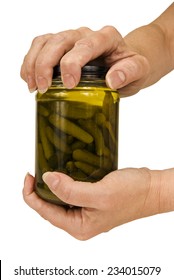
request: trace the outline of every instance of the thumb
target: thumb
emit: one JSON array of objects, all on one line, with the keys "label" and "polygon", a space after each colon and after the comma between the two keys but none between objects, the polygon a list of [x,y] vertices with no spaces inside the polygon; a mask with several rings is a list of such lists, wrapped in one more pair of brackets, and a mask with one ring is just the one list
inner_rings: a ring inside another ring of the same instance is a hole
[{"label": "thumb", "polygon": [[56,196],[67,204],[82,207],[94,207],[96,204],[96,191],[98,183],[94,183],[86,182],[75,181],[70,177],[67,175],[63,173],[55,172],[47,172],[43,174],[43,178],[44,182],[48,185],[49,188]]},{"label": "thumb", "polygon": [[138,54],[134,54],[136,55],[130,57],[124,58],[121,60],[115,63],[109,70],[106,76],[106,82],[108,86],[112,89],[120,89],[132,83],[137,81],[138,83],[137,84],[139,88],[144,84],[145,79],[146,79],[149,72],[149,66],[148,62],[146,58]]}]

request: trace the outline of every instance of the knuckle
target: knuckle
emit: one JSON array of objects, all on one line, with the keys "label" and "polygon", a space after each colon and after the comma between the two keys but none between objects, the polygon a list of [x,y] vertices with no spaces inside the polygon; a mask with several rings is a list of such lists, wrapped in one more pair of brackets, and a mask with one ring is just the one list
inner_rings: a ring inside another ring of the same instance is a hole
[{"label": "knuckle", "polygon": [[85,228],[81,229],[78,233],[77,231],[74,236],[75,236],[75,238],[81,241],[85,241],[90,239],[90,238],[94,236],[95,235],[91,232],[93,231],[88,229],[90,228]]},{"label": "knuckle", "polygon": [[66,39],[68,35],[67,36],[67,31],[62,32],[53,34],[52,33],[52,37],[51,35],[48,41],[50,44],[55,43],[62,41]]},{"label": "knuckle", "polygon": [[100,233],[100,231],[96,226],[98,223],[98,219],[96,215],[89,215],[88,211],[86,212],[87,211],[83,208],[82,207],[81,212],[82,218],[80,227],[78,229],[75,233],[74,235],[78,240],[85,241],[93,237],[99,233]]},{"label": "knuckle", "polygon": [[105,25],[101,30],[102,31],[110,33],[118,33],[118,30],[113,26],[109,25]]},{"label": "knuckle", "polygon": [[24,58],[23,65],[21,71],[23,73],[25,67],[25,70],[26,74],[30,75],[31,74],[32,74],[34,70],[34,66],[32,61],[28,55],[27,54]]},{"label": "knuckle", "polygon": [[75,47],[83,47],[88,49],[91,50],[94,48],[94,44],[93,44],[92,40],[88,39],[89,38],[86,38],[78,40],[75,44]]},{"label": "knuckle", "polygon": [[42,205],[42,204],[41,202],[39,206],[38,204],[38,206],[37,210],[36,210],[41,217],[46,220],[47,220],[45,216],[45,210]]},{"label": "knuckle", "polygon": [[86,33],[87,34],[93,32],[90,28],[83,26],[79,28],[76,30],[79,34],[80,32],[80,35],[84,37]]},{"label": "knuckle", "polygon": [[75,63],[75,61],[73,57],[68,53],[66,54],[61,58],[60,63],[61,73],[64,73],[64,68],[66,72],[67,68],[68,66],[70,70],[70,66]]},{"label": "knuckle", "polygon": [[88,29],[86,28],[82,28],[84,27],[77,29],[76,30],[72,29],[66,30],[52,35],[51,39],[58,41],[63,41],[65,40],[70,41],[77,40],[82,37],[83,33],[85,32],[82,32]]},{"label": "knuckle", "polygon": [[53,34],[51,33],[47,33],[49,34],[39,35],[37,36],[33,39],[32,44],[33,45],[39,45],[37,44],[41,45],[39,44],[43,45],[41,44],[45,43],[46,39],[47,41],[49,37],[50,38]]},{"label": "knuckle", "polygon": [[119,42],[120,44],[123,40],[122,36],[115,27],[107,25],[108,26],[105,26],[98,32],[104,36],[105,41],[108,41],[108,37],[109,39],[112,43],[115,48],[118,44]]},{"label": "knuckle", "polygon": [[28,75],[33,74],[34,68],[33,70],[33,65],[29,60],[26,64],[27,73]]},{"label": "knuckle", "polygon": [[41,72],[39,71],[43,72],[43,69],[45,72],[45,65],[46,67],[45,63],[46,64],[45,60],[40,59],[42,58],[37,58],[35,64],[35,71],[38,72],[38,71]]},{"label": "knuckle", "polygon": [[85,241],[89,239],[90,239],[90,235],[89,237],[88,235],[84,233],[80,233],[80,234],[75,235],[75,238],[79,240],[80,241]]},{"label": "knuckle", "polygon": [[26,79],[25,70],[24,71],[24,66],[22,64],[20,71],[20,76],[24,81]]},{"label": "knuckle", "polygon": [[36,45],[39,44],[44,41],[43,39],[43,35],[38,35],[40,36],[37,36],[33,39],[32,44],[32,45]]}]

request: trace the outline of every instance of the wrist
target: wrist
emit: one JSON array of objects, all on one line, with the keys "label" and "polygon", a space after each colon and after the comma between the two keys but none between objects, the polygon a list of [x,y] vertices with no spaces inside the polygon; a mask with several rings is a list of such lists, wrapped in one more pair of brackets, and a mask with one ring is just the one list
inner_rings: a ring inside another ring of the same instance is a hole
[{"label": "wrist", "polygon": [[173,34],[174,26],[174,20],[173,16],[174,10],[174,3],[173,3],[159,16],[156,20],[155,19],[153,23],[162,31],[164,39],[163,41],[167,50],[166,53],[167,55],[168,53],[169,65],[169,71],[173,70],[174,68],[174,38]]},{"label": "wrist", "polygon": [[169,169],[163,170],[161,171],[160,193],[160,213],[173,211],[174,209],[174,168]]},{"label": "wrist", "polygon": [[174,209],[174,168],[170,169],[162,170],[150,170],[151,177],[150,190],[150,203],[152,203],[153,207],[154,214],[158,214],[173,211]]}]

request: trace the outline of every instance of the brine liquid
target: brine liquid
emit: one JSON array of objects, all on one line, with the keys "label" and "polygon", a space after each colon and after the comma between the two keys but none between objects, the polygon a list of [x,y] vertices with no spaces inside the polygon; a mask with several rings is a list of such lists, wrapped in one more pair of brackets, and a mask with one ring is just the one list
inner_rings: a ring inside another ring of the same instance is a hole
[{"label": "brine liquid", "polygon": [[80,89],[72,91],[67,95],[65,91],[58,92],[51,89],[46,94],[40,95],[37,100],[36,127],[36,182],[35,189],[39,196],[48,201],[59,204],[63,204],[49,189],[42,179],[43,173],[47,171],[55,171],[62,172],[72,177],[74,180],[94,182],[101,179],[110,172],[118,168],[118,103],[119,101],[118,94],[105,89],[92,89],[84,91]]}]

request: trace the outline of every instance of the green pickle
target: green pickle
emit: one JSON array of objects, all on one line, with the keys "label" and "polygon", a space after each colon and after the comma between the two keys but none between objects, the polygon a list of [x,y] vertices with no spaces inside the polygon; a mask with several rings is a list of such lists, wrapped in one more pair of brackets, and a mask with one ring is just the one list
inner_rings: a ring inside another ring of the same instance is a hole
[{"label": "green pickle", "polygon": [[75,180],[90,182],[95,182],[102,179],[108,173],[118,168],[118,122],[119,96],[118,92],[107,88],[104,80],[92,79],[91,82],[89,78],[81,82],[76,88],[69,90],[64,88],[60,80],[55,80],[47,92],[43,94],[37,92],[36,99],[36,167],[35,165],[36,172],[35,189],[37,194],[42,198],[52,203],[69,207],[67,204],[55,196],[49,189],[42,179],[43,172],[52,171],[62,172],[70,176]]}]

